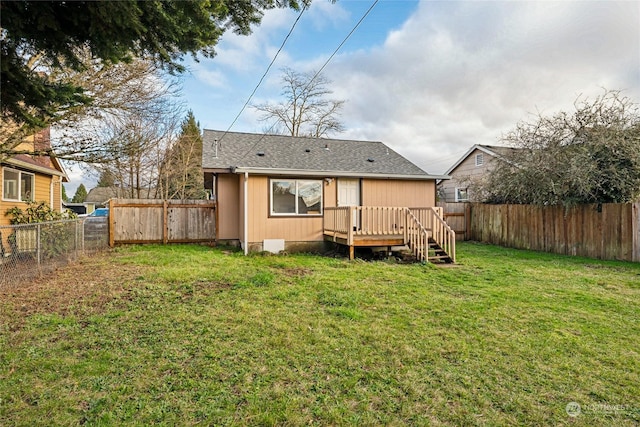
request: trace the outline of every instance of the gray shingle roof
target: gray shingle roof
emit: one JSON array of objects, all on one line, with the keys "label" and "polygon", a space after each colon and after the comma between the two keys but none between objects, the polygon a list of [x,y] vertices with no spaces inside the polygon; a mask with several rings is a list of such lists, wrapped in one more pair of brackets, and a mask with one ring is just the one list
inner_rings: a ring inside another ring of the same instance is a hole
[{"label": "gray shingle roof", "polygon": [[[400,175],[423,179],[435,178],[408,160],[380,142],[269,135],[218,131],[205,129],[203,135],[203,169],[269,169],[275,172],[298,171],[315,172],[326,175],[356,174],[367,175],[396,176]],[[216,140],[218,144],[216,155]]]}]

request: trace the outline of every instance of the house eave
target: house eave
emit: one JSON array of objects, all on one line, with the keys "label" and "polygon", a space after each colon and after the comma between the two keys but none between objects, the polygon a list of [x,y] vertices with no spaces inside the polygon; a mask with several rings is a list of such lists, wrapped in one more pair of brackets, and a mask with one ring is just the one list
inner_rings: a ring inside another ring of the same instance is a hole
[{"label": "house eave", "polygon": [[22,161],[17,159],[7,159],[3,163],[10,165],[23,168],[31,171],[38,172],[44,174],[54,176],[52,175],[58,176],[62,178],[64,182],[68,182],[68,175],[64,172],[42,166],[35,165],[31,163]]},{"label": "house eave", "polygon": [[264,168],[244,167],[236,167],[229,170],[233,173],[238,174],[248,173],[250,174],[269,175],[315,177],[333,177],[331,178],[344,177],[373,178],[380,179],[394,179],[417,180],[427,180],[448,179],[451,177],[444,175],[420,175],[398,174],[372,173],[368,173],[348,171],[332,171],[297,169]]}]

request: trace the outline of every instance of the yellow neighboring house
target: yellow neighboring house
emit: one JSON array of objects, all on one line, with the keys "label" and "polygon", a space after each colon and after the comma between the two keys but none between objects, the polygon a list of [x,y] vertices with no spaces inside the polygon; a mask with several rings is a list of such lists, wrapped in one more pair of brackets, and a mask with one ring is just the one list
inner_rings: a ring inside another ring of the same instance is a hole
[{"label": "yellow neighboring house", "polygon": [[[62,211],[62,182],[68,182],[67,174],[56,157],[19,154],[0,162],[0,177],[2,181],[0,203],[0,225],[8,225],[11,219],[5,215],[6,210],[13,207],[26,208],[26,202],[30,200],[48,203],[55,211]],[[47,128],[27,138],[17,149],[27,151],[41,151],[51,147],[50,138],[50,129]]]}]

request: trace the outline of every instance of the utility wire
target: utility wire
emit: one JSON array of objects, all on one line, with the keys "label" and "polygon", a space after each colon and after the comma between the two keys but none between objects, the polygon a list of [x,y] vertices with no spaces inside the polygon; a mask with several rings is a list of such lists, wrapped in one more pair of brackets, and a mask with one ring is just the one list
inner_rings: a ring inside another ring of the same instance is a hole
[{"label": "utility wire", "polygon": [[[304,92],[311,84],[320,74],[337,53],[352,35],[377,4],[380,0],[375,0],[368,9],[347,35],[333,52],[309,81],[303,90]],[[249,153],[253,151],[255,148],[264,138],[275,126],[279,122],[275,122],[266,132],[264,132],[261,136],[250,148],[247,152],[243,154],[242,158],[246,157]],[[285,110],[289,109],[292,105],[291,101],[286,107]]]},{"label": "utility wire", "polygon": [[241,109],[227,129],[220,138],[218,142],[222,142],[221,141],[234,125],[240,116],[246,108],[260,86],[278,57],[302,16],[305,11],[308,7],[305,3],[302,9],[282,43],[280,47],[276,53],[265,71],[257,84],[246,101]]}]

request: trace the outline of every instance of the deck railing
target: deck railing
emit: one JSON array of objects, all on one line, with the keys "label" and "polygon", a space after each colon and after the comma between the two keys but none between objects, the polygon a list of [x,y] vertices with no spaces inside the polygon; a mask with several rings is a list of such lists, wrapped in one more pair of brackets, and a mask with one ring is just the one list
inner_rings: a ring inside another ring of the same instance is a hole
[{"label": "deck railing", "polygon": [[333,208],[324,208],[324,234],[327,234],[335,236],[342,235],[351,235],[353,228],[352,221],[349,220],[353,218],[353,212],[350,207],[333,207]]},{"label": "deck railing", "polygon": [[428,255],[430,237],[455,261],[455,234],[443,219],[443,209],[439,207],[409,208],[401,207],[351,206],[349,207],[329,207],[324,209],[324,235],[341,236],[346,239],[348,245],[353,245],[354,237],[369,236],[395,236],[400,235],[404,237],[405,244],[417,245],[416,251],[422,254],[419,258],[425,260]]}]

